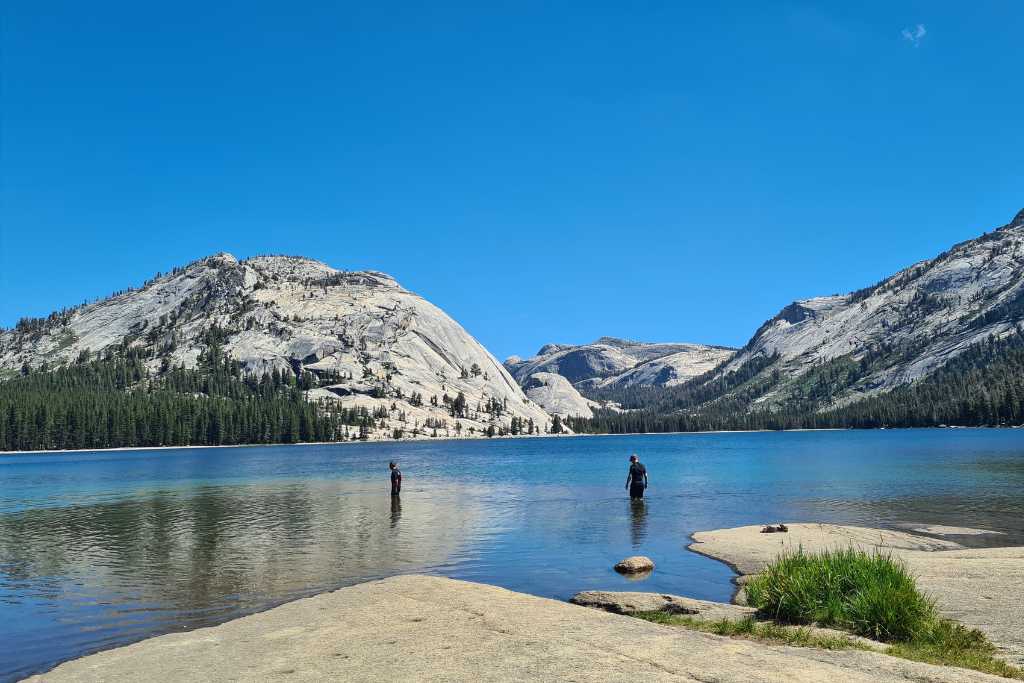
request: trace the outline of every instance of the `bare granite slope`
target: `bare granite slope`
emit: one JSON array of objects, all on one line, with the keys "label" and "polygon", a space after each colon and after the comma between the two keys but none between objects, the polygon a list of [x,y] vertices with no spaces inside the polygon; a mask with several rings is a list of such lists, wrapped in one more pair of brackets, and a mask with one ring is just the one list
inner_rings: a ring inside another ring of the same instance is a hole
[{"label": "bare granite slope", "polygon": [[[194,367],[202,353],[215,341],[249,372],[311,372],[322,380],[308,397],[347,407],[385,408],[389,413],[382,428],[378,423],[373,437],[389,437],[394,428],[444,436],[480,434],[491,424],[508,429],[513,416],[534,424],[539,431],[549,425],[552,417],[526,396],[502,365],[471,335],[438,307],[400,286],[391,276],[374,271],[347,272],[304,257],[262,256],[240,261],[223,252],[153,279],[142,287],[0,331],[0,379],[27,364],[34,368],[71,362],[84,353],[97,355],[123,344],[152,351],[151,370],[165,363]],[[461,392],[466,396],[467,414],[458,420],[451,416],[448,402]]]},{"label": "bare granite slope", "polygon": [[580,345],[545,345],[535,356],[525,360],[515,357],[506,360],[505,365],[519,382],[523,382],[538,371],[563,375],[571,384],[592,387],[645,385],[656,386],[673,386],[710,370],[731,357],[736,350],[724,347],[685,343],[649,343],[603,337],[592,343]]},{"label": "bare granite slope", "polygon": [[801,396],[798,379],[814,369],[847,356],[864,368],[853,385],[833,390],[824,405],[841,405],[925,377],[973,344],[992,337],[1000,338],[1024,323],[1024,209],[1010,223],[973,240],[960,243],[936,257],[915,264],[870,287],[848,294],[816,297],[792,302],[760,327],[747,344],[716,372],[715,380],[757,359],[777,358],[761,372],[762,376],[774,376],[772,389],[757,399],[762,404],[784,403],[793,394]]},{"label": "bare granite slope", "polygon": [[590,344],[576,345],[549,344],[541,348],[535,356],[526,360],[514,356],[505,361],[505,366],[516,380],[527,390],[527,395],[551,413],[591,417],[592,409],[601,405],[581,395],[580,390],[640,386],[673,386],[710,371],[733,356],[736,350],[724,347],[682,343],[644,343],[608,337],[603,337]]},{"label": "bare granite slope", "polygon": [[565,377],[555,373],[538,372],[529,376],[522,385],[527,397],[545,409],[548,413],[565,416],[593,417],[593,409],[601,405],[582,396]]},{"label": "bare granite slope", "polygon": [[425,576],[403,576],[341,589],[211,628],[162,636],[66,663],[32,681],[74,682],[199,681],[529,681],[666,681],[720,683],[841,681],[882,683],[902,681],[961,683],[1004,680],[972,671],[927,665],[863,651],[829,651],[768,645],[667,627],[605,612],[483,585]]}]

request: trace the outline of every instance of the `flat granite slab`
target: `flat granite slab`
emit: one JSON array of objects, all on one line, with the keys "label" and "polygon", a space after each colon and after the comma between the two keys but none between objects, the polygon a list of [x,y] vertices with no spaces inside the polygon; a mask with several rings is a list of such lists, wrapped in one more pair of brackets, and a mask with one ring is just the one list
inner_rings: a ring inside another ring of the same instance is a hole
[{"label": "flat granite slab", "polygon": [[[574,604],[603,610],[617,614],[632,615],[642,612],[664,612],[669,614],[680,615],[699,622],[740,621],[747,618],[774,623],[769,619],[759,616],[757,610],[751,607],[728,603],[701,600],[668,594],[636,592],[583,591],[569,599]],[[888,647],[883,643],[854,635],[839,630],[812,626],[799,627],[785,624],[776,624],[795,630],[799,628],[818,635],[844,638],[881,652]]]},{"label": "flat granite slab", "polygon": [[69,662],[30,680],[66,682],[209,681],[533,681],[682,681],[716,683],[844,681],[869,683],[899,681],[962,683],[1006,680],[976,672],[907,661],[872,652],[820,650],[769,645],[679,629],[485,585],[424,576],[403,576],[354,586],[294,602],[214,627],[157,637]]},{"label": "flat granite slab", "polygon": [[745,577],[756,573],[783,552],[803,548],[805,552],[851,547],[887,552],[902,559],[916,578],[921,589],[934,598],[943,614],[984,632],[1008,662],[1024,667],[1024,547],[969,549],[948,539],[925,537],[898,531],[826,524],[788,524],[789,533],[760,533],[760,525],[695,533],[689,549],[729,564]]},{"label": "flat granite slab", "polygon": [[738,620],[755,616],[756,609],[733,604],[701,600],[668,594],[641,592],[583,591],[569,599],[572,604],[604,610],[612,613],[629,615],[641,612],[664,612],[689,616],[697,620],[705,621]]}]

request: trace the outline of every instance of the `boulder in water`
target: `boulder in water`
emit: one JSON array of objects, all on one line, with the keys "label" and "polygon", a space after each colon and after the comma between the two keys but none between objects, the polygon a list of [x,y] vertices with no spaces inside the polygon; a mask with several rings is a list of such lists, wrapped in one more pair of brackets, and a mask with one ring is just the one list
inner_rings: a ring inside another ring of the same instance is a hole
[{"label": "boulder in water", "polygon": [[631,556],[621,561],[614,566],[615,571],[625,574],[635,574],[653,571],[655,566],[653,561],[649,558],[644,556]]}]

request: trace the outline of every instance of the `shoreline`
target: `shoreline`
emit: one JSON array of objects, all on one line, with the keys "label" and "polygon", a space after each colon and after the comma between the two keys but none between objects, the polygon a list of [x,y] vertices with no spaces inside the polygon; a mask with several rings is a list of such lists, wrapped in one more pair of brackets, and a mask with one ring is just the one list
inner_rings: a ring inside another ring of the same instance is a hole
[{"label": "shoreline", "polygon": [[434,680],[480,682],[520,680],[594,682],[648,680],[663,683],[712,679],[721,683],[836,680],[863,683],[939,680],[966,683],[1002,680],[978,672],[907,661],[870,651],[834,651],[776,646],[668,627],[596,609],[510,591],[489,585],[421,575],[406,575],[356,585],[294,601],[270,610],[195,631],[163,635],[65,662],[26,681],[126,683],[157,678],[164,681],[253,680]]},{"label": "shoreline", "polygon": [[[25,681],[130,681],[146,679],[159,670],[164,680],[265,679],[296,673],[303,680],[331,678],[365,680],[385,674],[393,680],[421,677],[424,670],[443,672],[447,681],[509,680],[524,677],[537,680],[634,680],[621,675],[622,653],[643,641],[645,656],[629,657],[645,679],[676,681],[680,674],[700,670],[720,681],[772,680],[797,674],[797,680],[999,680],[967,670],[910,662],[879,653],[830,651],[811,648],[787,648],[689,631],[672,631],[628,617],[485,584],[409,573],[321,592],[209,627],[160,635],[67,660]],[[953,604],[951,616],[969,623],[979,615],[968,604],[979,599],[977,576],[964,588],[963,569],[977,569],[979,560],[1003,572],[982,577],[986,590],[994,585],[1008,594],[1014,590],[1022,547],[980,552],[967,550],[955,542],[906,532],[822,524],[790,524],[791,535],[760,535],[759,526],[694,532],[686,549],[730,566],[737,579],[751,575],[783,542],[828,545],[842,541],[880,548],[914,560],[916,569],[928,562],[945,568],[936,576],[951,586],[941,595],[949,612],[949,594],[967,605]],[[999,605],[984,604],[986,623],[977,625],[990,633],[1010,660],[1022,657],[1013,597]],[[397,607],[381,611],[382,600]],[[412,653],[411,657],[388,655],[395,652]]]},{"label": "shoreline", "polygon": [[941,613],[951,619],[982,631],[999,649],[1001,658],[1017,666],[1024,666],[1024,598],[1018,590],[1024,583],[1024,546],[970,547],[955,540],[979,534],[1000,534],[996,531],[952,527],[944,533],[925,534],[913,529],[902,530],[823,523],[788,523],[789,533],[762,534],[759,525],[694,532],[686,549],[727,565],[735,573],[732,582],[736,588],[731,604],[745,604],[743,593],[745,583],[783,552],[818,552],[848,547],[895,556],[907,566],[924,592],[935,600]]},{"label": "shoreline", "polygon": [[428,437],[416,439],[384,439],[305,442],[291,443],[267,443],[161,446],[128,446],[104,448],[19,450],[11,451],[0,450],[0,457],[12,455],[56,455],[82,453],[105,453],[110,452],[242,448],[355,445],[484,441],[494,441],[550,438],[557,439],[580,438],[700,435],[725,434],[798,433],[833,432],[869,432],[892,431],[933,430],[1007,430],[1024,429],[1024,426],[1015,425],[997,426],[968,426],[949,425],[941,427],[901,427],[861,429],[849,427],[831,428],[806,428],[779,430],[719,430],[660,432],[607,433],[510,435],[489,437],[484,436],[462,437]]}]

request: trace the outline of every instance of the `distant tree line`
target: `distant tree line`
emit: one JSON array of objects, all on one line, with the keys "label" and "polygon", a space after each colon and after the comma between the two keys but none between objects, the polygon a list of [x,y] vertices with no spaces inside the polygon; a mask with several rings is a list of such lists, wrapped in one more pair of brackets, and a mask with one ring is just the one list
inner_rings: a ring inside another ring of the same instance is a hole
[{"label": "distant tree line", "polygon": [[[23,367],[19,376],[0,383],[0,450],[20,450],[306,442],[369,438],[372,429],[385,427],[388,410],[347,409],[305,399],[304,392],[318,384],[312,373],[274,370],[261,376],[248,373],[213,340],[193,369],[163,363],[159,371],[151,372],[144,362],[153,352],[123,346],[99,360],[84,352],[75,363],[54,369]],[[593,418],[566,417],[564,423],[577,433],[614,433],[815,428],[930,427],[944,425],[985,426],[1024,425],[1024,332],[1019,328],[1004,337],[975,344],[924,379],[838,407],[829,407],[834,396],[868,374],[896,351],[880,348],[859,358],[841,357],[812,369],[786,390],[785,400],[762,409],[757,401],[780,382],[775,356],[758,357],[721,377],[708,375],[675,387],[621,389],[605,393],[621,401],[628,411],[597,410]],[[486,436],[539,433],[542,429],[531,420],[513,418],[509,431],[492,421],[508,407],[493,399],[476,410],[492,413]],[[458,434],[469,406],[461,391],[455,398],[444,396]],[[564,422],[557,415],[547,432],[561,433]],[[447,432],[447,424],[431,420],[425,427],[435,433],[439,427]]]},{"label": "distant tree line", "polygon": [[203,354],[196,369],[169,368],[163,373],[149,373],[140,355],[128,352],[120,356],[94,360],[83,357],[76,363],[45,372],[24,367],[20,376],[0,383],[0,450],[21,450],[264,443],[292,443],[366,437],[374,419],[366,409],[325,409],[324,405],[306,400],[302,390],[311,386],[311,377],[275,370],[260,377],[243,373],[241,366],[213,347]]}]

